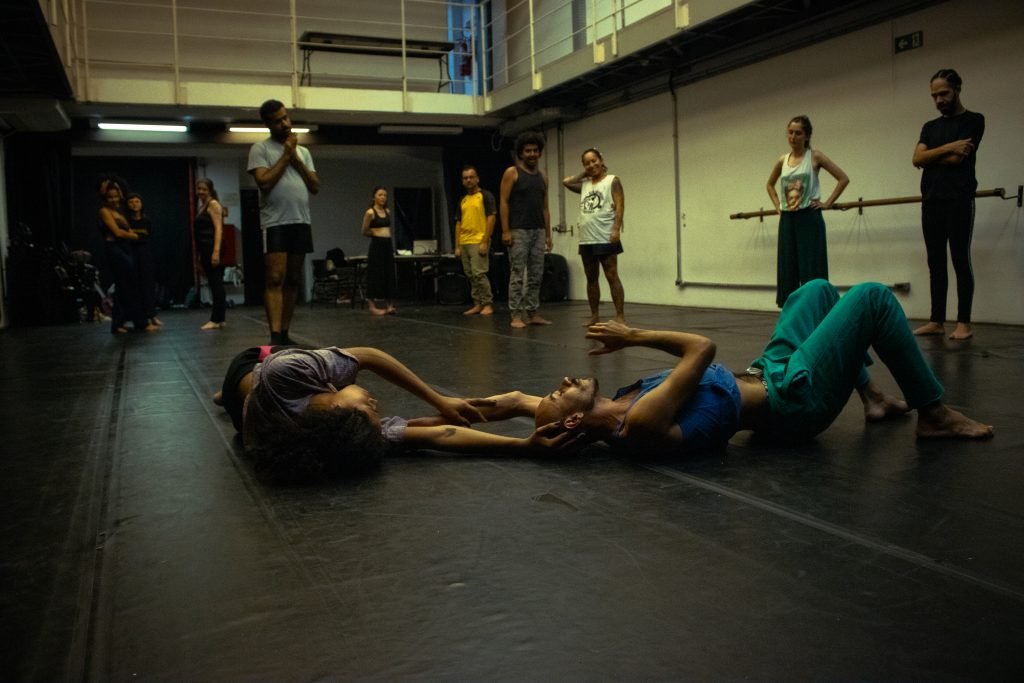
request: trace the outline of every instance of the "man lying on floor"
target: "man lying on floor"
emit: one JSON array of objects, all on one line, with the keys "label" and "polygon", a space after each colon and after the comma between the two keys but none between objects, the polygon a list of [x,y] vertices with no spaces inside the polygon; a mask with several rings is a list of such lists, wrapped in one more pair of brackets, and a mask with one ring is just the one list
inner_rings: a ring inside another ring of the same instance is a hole
[{"label": "man lying on floor", "polygon": [[[508,437],[469,429],[468,424],[518,415],[523,405],[512,394],[486,399],[464,399],[441,395],[390,354],[368,347],[318,349],[296,346],[248,348],[232,360],[221,390],[213,399],[229,413],[259,474],[280,482],[356,474],[374,468],[394,444],[455,452],[511,453],[565,446],[578,437],[564,432],[558,424],[542,426],[527,438]],[[407,420],[398,417],[380,418],[375,398],[355,381],[360,370],[368,370],[431,405],[440,413],[435,417]]]},{"label": "man lying on floor", "polygon": [[[993,437],[993,429],[943,405],[943,389],[923,357],[901,307],[887,287],[876,283],[857,285],[840,299],[837,290],[825,280],[815,280],[798,289],[787,300],[768,346],[745,373],[735,375],[713,361],[716,349],[711,339],[690,333],[633,329],[615,322],[590,325],[586,337],[602,344],[590,353],[597,356],[634,345],[655,348],[680,357],[675,367],[619,390],[612,398],[600,395],[596,378],[565,378],[555,392],[536,400],[535,424],[561,423],[567,431],[585,435],[585,441],[604,441],[636,451],[679,454],[722,448],[738,430],[749,430],[785,441],[812,438],[833,423],[856,388],[863,402],[868,422],[906,414],[911,409],[917,409],[917,437],[981,439]],[[885,395],[870,379],[865,366],[871,364],[868,348],[872,346],[895,378],[906,401]]]}]

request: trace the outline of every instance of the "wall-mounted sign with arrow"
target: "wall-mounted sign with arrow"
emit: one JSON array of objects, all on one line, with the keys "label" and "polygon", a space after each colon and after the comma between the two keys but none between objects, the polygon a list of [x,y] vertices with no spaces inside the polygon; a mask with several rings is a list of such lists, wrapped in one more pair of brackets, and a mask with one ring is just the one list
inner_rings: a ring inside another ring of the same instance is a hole
[{"label": "wall-mounted sign with arrow", "polygon": [[923,31],[917,31],[912,33],[899,36],[894,39],[894,50],[896,54],[909,50],[919,48],[923,46]]}]

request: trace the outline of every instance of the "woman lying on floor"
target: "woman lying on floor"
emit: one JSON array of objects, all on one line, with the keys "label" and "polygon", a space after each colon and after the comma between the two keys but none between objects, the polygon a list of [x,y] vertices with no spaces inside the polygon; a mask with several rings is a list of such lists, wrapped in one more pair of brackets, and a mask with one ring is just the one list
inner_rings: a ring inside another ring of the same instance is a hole
[{"label": "woman lying on floor", "polygon": [[[944,390],[923,357],[901,307],[887,287],[874,282],[855,286],[841,299],[833,286],[824,280],[812,280],[788,297],[768,345],[745,373],[736,375],[713,361],[716,349],[712,340],[693,333],[639,330],[614,322],[592,325],[585,336],[602,344],[590,353],[595,356],[633,346],[657,348],[680,358],[675,367],[621,389],[611,398],[600,395],[594,378],[566,378],[555,391],[539,400],[535,413],[536,424],[559,422],[569,431],[586,435],[586,441],[604,441],[636,451],[681,454],[722,448],[737,431],[750,430],[773,439],[789,441],[813,438],[833,423],[855,389],[860,395],[868,422],[918,412],[916,432],[919,438],[987,439],[993,435],[993,429],[945,406],[942,401]],[[865,367],[871,363],[868,349],[873,347],[902,390],[905,401],[884,394],[870,378]]]},{"label": "woman lying on floor", "polygon": [[[277,481],[309,480],[321,477],[354,475],[376,467],[393,444],[455,452],[511,453],[564,446],[577,439],[554,424],[541,427],[527,438],[506,437],[470,429],[467,424],[524,415],[518,392],[484,399],[464,399],[440,395],[397,359],[378,349],[367,347],[317,349],[297,346],[248,348],[233,359],[214,401],[229,413],[259,474]],[[368,370],[430,404],[440,415],[409,420],[396,417],[380,418],[376,399],[355,381],[360,370]]]}]

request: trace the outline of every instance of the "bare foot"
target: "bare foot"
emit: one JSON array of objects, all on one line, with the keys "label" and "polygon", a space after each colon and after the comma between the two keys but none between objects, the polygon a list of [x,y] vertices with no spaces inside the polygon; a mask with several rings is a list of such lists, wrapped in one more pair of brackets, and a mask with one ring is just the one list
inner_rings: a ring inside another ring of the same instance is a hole
[{"label": "bare foot", "polygon": [[521,318],[517,317],[513,317],[510,324],[511,328],[520,329],[528,327],[525,322]]},{"label": "bare foot", "polygon": [[550,325],[553,323],[537,314],[533,314],[528,320],[529,325]]},{"label": "bare foot", "polygon": [[156,317],[155,316],[151,318],[150,318],[149,322],[154,325],[159,326],[163,326],[164,323]]},{"label": "bare foot", "polygon": [[371,316],[386,316],[388,313],[387,309],[379,308],[371,305],[368,310]]},{"label": "bare foot", "polygon": [[475,305],[467,310],[463,312],[463,315],[470,316],[479,314],[482,310],[481,306]]},{"label": "bare foot", "polygon": [[397,313],[397,309],[393,306],[389,305],[386,310],[386,314],[390,315],[394,315]]},{"label": "bare foot", "polygon": [[916,432],[918,438],[988,439],[994,437],[993,426],[980,423],[940,403],[936,403],[918,410],[918,421]]},{"label": "bare foot", "polygon": [[597,314],[593,314],[587,321],[583,323],[582,327],[588,328],[591,326],[600,322],[599,316]]},{"label": "bare foot", "polygon": [[857,389],[863,404],[866,422],[877,422],[896,417],[906,416],[909,410],[907,403],[903,400],[884,393],[871,382],[865,386]]},{"label": "bare foot", "polygon": [[941,323],[933,322],[929,322],[917,328],[913,332],[914,335],[919,336],[940,335],[944,334],[944,327]]},{"label": "bare foot", "polygon": [[214,403],[219,406],[223,406],[223,395],[221,391],[217,391],[212,397]]},{"label": "bare foot", "polygon": [[161,329],[159,327],[153,324],[147,324],[143,329],[143,331],[148,332],[153,332],[158,331]]},{"label": "bare foot", "polygon": [[222,322],[217,322],[209,321],[200,327],[201,330],[209,330],[220,329],[226,326],[226,323]]},{"label": "bare foot", "polygon": [[618,315],[613,319],[617,322],[621,324],[626,325],[626,321],[625,320],[624,315]]},{"label": "bare foot", "polygon": [[480,313],[481,316],[489,316],[493,315],[494,311],[492,306],[489,304],[483,307]]},{"label": "bare foot", "polygon": [[963,341],[971,339],[973,336],[972,326],[968,323],[958,322],[953,332],[949,337],[950,340]]},{"label": "bare foot", "polygon": [[125,327],[124,328],[123,326],[112,329],[112,333],[117,334],[124,334],[128,333],[129,330]]}]

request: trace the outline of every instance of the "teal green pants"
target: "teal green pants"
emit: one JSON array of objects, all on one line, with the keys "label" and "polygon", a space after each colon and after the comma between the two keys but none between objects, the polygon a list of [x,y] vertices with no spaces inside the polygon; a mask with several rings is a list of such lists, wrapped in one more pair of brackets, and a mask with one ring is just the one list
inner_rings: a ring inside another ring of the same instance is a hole
[{"label": "teal green pants", "polygon": [[814,280],[797,289],[787,300],[770,341],[763,353],[752,365],[764,371],[773,418],[772,435],[790,438],[812,437],[827,428],[843,409],[854,389],[868,382],[866,366],[872,363],[867,349],[871,346],[892,374],[910,408],[918,408],[940,400],[944,391],[922,355],[901,307],[887,287],[876,282],[857,285],[841,298],[834,286],[823,280]]}]

